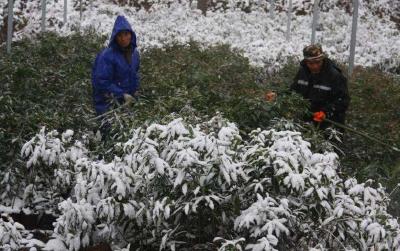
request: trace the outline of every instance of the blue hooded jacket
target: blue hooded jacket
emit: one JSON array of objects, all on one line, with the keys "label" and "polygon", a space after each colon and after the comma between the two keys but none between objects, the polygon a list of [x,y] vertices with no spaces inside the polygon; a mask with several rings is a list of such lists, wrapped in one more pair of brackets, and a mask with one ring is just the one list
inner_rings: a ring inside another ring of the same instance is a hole
[{"label": "blue hooded jacket", "polygon": [[[125,93],[133,95],[135,91],[139,89],[139,73],[140,59],[136,44],[136,34],[135,34],[126,18],[122,16],[118,16],[115,22],[109,44],[109,46],[99,53],[96,58],[92,70],[92,78],[93,96],[96,113],[99,115],[107,111],[113,98],[116,98],[119,102],[123,102],[123,94]],[[131,44],[132,48],[131,63],[129,64],[125,57],[122,49],[117,43],[116,38],[117,34],[122,31],[127,31],[131,32]]]}]

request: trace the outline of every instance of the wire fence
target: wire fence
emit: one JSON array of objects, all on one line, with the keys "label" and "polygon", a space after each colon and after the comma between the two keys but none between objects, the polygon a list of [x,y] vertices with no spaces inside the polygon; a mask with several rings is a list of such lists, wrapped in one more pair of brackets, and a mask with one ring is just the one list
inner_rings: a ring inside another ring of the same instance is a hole
[{"label": "wire fence", "polygon": [[[358,16],[359,0],[353,0],[353,15],[351,39],[350,45],[349,60],[348,62],[349,66],[349,76],[351,76],[353,71],[354,65],[356,41]],[[312,14],[312,20],[310,34],[310,43],[314,44],[318,41],[316,32],[319,21],[320,6],[321,0],[314,0]],[[11,48],[13,32],[13,12],[14,0],[8,0],[8,16],[7,39],[6,41],[7,45],[7,53],[11,53]],[[291,38],[291,24],[293,17],[293,7],[292,0],[286,1],[287,19],[287,24],[285,37],[288,42]],[[46,32],[46,18],[47,8],[46,0],[41,0],[41,32]],[[272,19],[275,18],[275,4],[276,0],[265,0],[268,2],[269,6],[268,10]],[[66,25],[68,22],[68,0],[64,0],[63,24]],[[198,1],[190,1],[199,8],[203,6],[207,7],[209,0],[202,0]],[[82,0],[79,0],[79,15],[81,21],[83,11]],[[89,0],[89,8],[93,9],[93,0]]]}]

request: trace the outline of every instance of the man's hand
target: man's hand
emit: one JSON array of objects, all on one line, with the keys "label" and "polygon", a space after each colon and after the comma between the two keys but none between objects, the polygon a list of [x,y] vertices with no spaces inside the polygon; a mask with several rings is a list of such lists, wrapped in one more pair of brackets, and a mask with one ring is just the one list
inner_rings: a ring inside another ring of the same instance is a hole
[{"label": "man's hand", "polygon": [[134,103],[135,100],[133,96],[129,94],[125,93],[123,95],[125,103],[129,105],[130,104]]},{"label": "man's hand", "polygon": [[275,92],[271,91],[267,91],[264,96],[264,97],[267,102],[274,102],[276,100],[277,94]]},{"label": "man's hand", "polygon": [[313,120],[317,122],[322,122],[326,117],[326,116],[325,112],[321,111],[319,111],[314,113],[313,114]]}]

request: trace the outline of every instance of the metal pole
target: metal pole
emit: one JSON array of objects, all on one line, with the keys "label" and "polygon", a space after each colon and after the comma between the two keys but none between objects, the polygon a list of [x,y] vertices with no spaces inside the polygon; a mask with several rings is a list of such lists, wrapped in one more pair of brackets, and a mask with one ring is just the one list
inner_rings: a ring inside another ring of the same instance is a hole
[{"label": "metal pole", "polygon": [[274,0],[270,0],[269,3],[270,1],[270,16],[273,20],[274,16],[274,8],[275,10]]},{"label": "metal pole", "polygon": [[67,4],[67,0],[64,0],[64,25],[66,25],[67,21],[67,7],[68,9]]},{"label": "metal pole", "polygon": [[10,54],[11,52],[12,35],[13,31],[13,4],[14,6],[13,0],[9,0],[8,3],[8,20],[7,37],[7,53]]},{"label": "metal pole", "polygon": [[287,26],[286,40],[289,41],[290,39],[290,34],[291,22],[292,6],[292,0],[289,0],[289,6],[287,14],[288,19]]},{"label": "metal pole", "polygon": [[350,51],[349,66],[349,70],[348,75],[351,76],[353,72],[355,55],[356,39],[357,30],[358,12],[359,4],[359,0],[353,0],[353,14],[352,31],[351,38]]},{"label": "metal pole", "polygon": [[319,0],[315,0],[314,2],[313,11],[312,28],[311,44],[315,44],[316,36],[316,28],[318,23],[319,17]]},{"label": "metal pole", "polygon": [[45,32],[46,15],[46,0],[42,0],[42,16],[41,29],[42,33]]},{"label": "metal pole", "polygon": [[82,0],[80,0],[80,22],[82,19]]}]

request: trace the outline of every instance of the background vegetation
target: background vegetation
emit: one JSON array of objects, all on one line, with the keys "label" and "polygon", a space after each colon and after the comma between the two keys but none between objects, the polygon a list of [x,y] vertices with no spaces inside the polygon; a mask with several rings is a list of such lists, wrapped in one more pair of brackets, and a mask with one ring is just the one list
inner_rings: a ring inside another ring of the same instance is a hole
[{"label": "background vegetation", "polygon": [[[295,73],[297,65],[294,61],[272,76],[266,75],[263,69],[250,66],[248,60],[225,45],[202,49],[195,42],[189,45],[172,45],[168,48],[152,49],[142,53],[141,78],[141,98],[136,105],[112,115],[115,137],[126,137],[130,126],[158,120],[173,112],[178,113],[189,110],[195,114],[212,116],[218,111],[222,112],[226,118],[237,122],[241,131],[249,131],[258,127],[267,128],[274,117],[283,117],[300,122],[308,105],[297,96],[289,93],[287,89]],[[89,120],[95,116],[92,106],[90,76],[91,64],[96,54],[100,49],[105,39],[90,32],[86,34],[77,34],[67,37],[59,37],[54,34],[46,34],[35,40],[24,40],[14,44],[12,56],[0,53],[0,172],[4,174],[12,171],[19,174],[21,179],[27,176],[18,155],[22,144],[29,139],[43,126],[61,131],[72,129],[81,134],[95,131],[97,127],[96,121]],[[375,136],[389,143],[400,145],[400,114],[397,107],[400,100],[400,79],[372,69],[358,68],[349,83],[352,101],[348,116],[348,125]],[[355,176],[361,181],[372,178],[382,183],[390,189],[394,189],[400,178],[400,155],[359,136],[347,132],[343,143],[339,146],[345,154],[341,156],[342,171],[347,175]],[[303,125],[304,136],[310,140],[321,140],[321,136],[309,126]],[[274,90],[280,93],[276,102],[267,102],[264,97],[266,90]],[[3,179],[1,188],[6,188],[2,196],[11,191],[19,192],[10,185],[10,180]],[[107,143],[93,142],[93,151],[110,147],[112,140]],[[400,196],[396,191],[392,196],[394,213]]]}]

